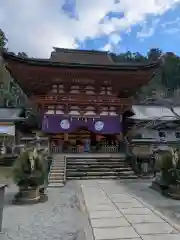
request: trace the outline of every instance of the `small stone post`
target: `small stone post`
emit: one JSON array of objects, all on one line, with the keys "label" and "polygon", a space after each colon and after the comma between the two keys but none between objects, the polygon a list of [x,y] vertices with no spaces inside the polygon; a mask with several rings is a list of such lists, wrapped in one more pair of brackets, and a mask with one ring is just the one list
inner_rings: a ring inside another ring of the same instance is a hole
[{"label": "small stone post", "polygon": [[3,215],[4,201],[5,188],[8,186],[4,184],[0,184],[0,232],[2,232],[2,225]]}]

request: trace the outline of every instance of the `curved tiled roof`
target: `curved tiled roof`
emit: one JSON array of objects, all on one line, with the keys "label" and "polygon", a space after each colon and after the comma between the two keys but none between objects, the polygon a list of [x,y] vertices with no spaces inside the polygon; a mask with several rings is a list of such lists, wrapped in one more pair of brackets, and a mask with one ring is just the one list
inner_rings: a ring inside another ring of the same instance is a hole
[{"label": "curved tiled roof", "polygon": [[49,59],[26,58],[19,57],[9,53],[5,52],[3,54],[3,58],[8,61],[8,60],[12,60],[17,62],[26,63],[30,65],[45,66],[57,67],[61,67],[80,68],[84,67],[87,68],[105,69],[112,70],[145,70],[151,68],[156,68],[160,65],[160,61],[152,62],[139,63],[137,62],[125,62],[117,63],[113,62],[107,52],[94,51],[74,50],[67,50],[69,51],[60,52],[60,54],[57,52],[52,52],[51,58]]}]

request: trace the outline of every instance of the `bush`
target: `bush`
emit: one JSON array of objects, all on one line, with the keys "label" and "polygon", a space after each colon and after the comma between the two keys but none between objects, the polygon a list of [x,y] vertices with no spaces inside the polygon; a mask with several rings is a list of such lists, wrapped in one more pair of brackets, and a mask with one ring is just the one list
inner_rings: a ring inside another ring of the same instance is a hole
[{"label": "bush", "polygon": [[46,174],[46,170],[45,165],[43,161],[43,158],[41,154],[38,154],[34,157],[33,155],[34,166],[32,169],[30,157],[31,156],[33,151],[31,150],[26,150],[26,151],[20,154],[15,163],[13,169],[13,177],[14,181],[18,186],[22,188],[35,187],[39,186],[44,184],[44,182]]},{"label": "bush", "polygon": [[162,155],[161,170],[161,178],[162,182],[166,184],[166,185],[170,185],[175,183],[176,182],[176,178],[174,174],[173,173],[172,169],[174,168],[172,160],[172,154],[170,152],[166,152]]}]

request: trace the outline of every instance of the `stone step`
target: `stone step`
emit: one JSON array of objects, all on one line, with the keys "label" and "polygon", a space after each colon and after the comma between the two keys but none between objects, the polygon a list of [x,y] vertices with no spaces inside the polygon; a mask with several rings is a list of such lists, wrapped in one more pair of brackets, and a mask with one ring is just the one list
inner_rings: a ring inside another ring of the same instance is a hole
[{"label": "stone step", "polygon": [[101,165],[96,164],[98,165],[90,165],[92,164],[87,165],[81,164],[83,165],[67,165],[66,169],[84,169],[86,172],[86,169],[105,169],[103,168],[108,169],[114,169],[131,168],[130,166],[126,165],[118,165],[120,164],[113,165],[109,165],[111,164],[107,165],[106,164],[104,165],[101,164]]},{"label": "stone step", "polygon": [[64,168],[64,163],[63,165],[61,164],[53,164],[52,167],[53,169],[53,167]]},{"label": "stone step", "polygon": [[49,184],[52,183],[63,183],[64,185],[64,179],[49,179]]},{"label": "stone step", "polygon": [[52,168],[58,168],[56,167],[63,169],[64,169],[65,166],[63,165],[52,165],[51,169]]},{"label": "stone step", "polygon": [[81,166],[83,167],[78,166],[80,167],[75,167],[71,168],[67,167],[67,173],[68,171],[71,172],[69,171],[74,172],[78,171],[81,172],[90,172],[88,171],[97,172],[112,171],[112,170],[116,172],[128,171],[132,171],[133,170],[129,167],[117,167],[119,168],[115,167],[99,167],[99,169],[96,165],[96,168],[89,166],[90,167],[85,167]]},{"label": "stone step", "polygon": [[105,172],[80,172],[76,171],[78,172],[73,172],[67,171],[66,173],[67,177],[75,176],[79,177],[84,176],[118,176],[122,175],[123,176],[128,175],[126,176],[134,174],[134,172],[133,171],[115,172],[113,171],[109,172],[111,171]]},{"label": "stone step", "polygon": [[64,165],[66,163],[62,162],[54,162],[51,164],[55,165],[54,164]]},{"label": "stone step", "polygon": [[65,171],[63,167],[63,169],[61,168],[53,168],[55,169],[51,169],[50,173],[53,172],[58,174],[59,173],[64,173]]},{"label": "stone step", "polygon": [[67,159],[67,163],[66,178],[69,179],[136,179],[137,177],[132,170],[127,161],[126,161],[124,155],[123,157],[107,158],[80,158],[82,157],[74,158],[69,158]]},{"label": "stone step", "polygon": [[53,168],[52,167],[51,172],[53,171],[54,172],[58,172],[56,173],[60,172],[58,173],[63,172],[64,172],[64,168],[59,168],[55,167],[57,168]]},{"label": "stone step", "polygon": [[123,161],[127,159],[123,158],[67,158],[66,161],[110,161],[108,160],[117,161]]},{"label": "stone step", "polygon": [[54,173],[58,173],[56,174],[63,173],[64,173],[64,169],[61,169],[57,168],[59,169],[53,168],[51,170],[51,174],[53,172]]},{"label": "stone step", "polygon": [[59,165],[64,166],[66,164],[62,163],[54,163],[51,165],[55,166],[53,165]]},{"label": "stone step", "polygon": [[111,159],[114,160],[123,160],[127,157],[126,156],[118,157],[82,157],[78,156],[80,157],[68,157],[65,159],[70,160],[96,160],[94,159],[98,160],[102,160],[100,159],[107,160]]},{"label": "stone step", "polygon": [[73,165],[112,165],[116,164],[121,165],[128,164],[125,162],[117,162],[119,161],[114,162],[112,161],[106,162],[100,161],[102,162],[92,161],[94,162],[83,161],[85,162],[81,161],[83,162],[67,162],[67,165],[70,165],[68,166]]},{"label": "stone step", "polygon": [[53,181],[60,182],[58,181],[63,182],[64,180],[64,176],[60,177],[56,177],[50,176],[49,178],[49,182],[55,182]]},{"label": "stone step", "polygon": [[64,161],[60,161],[56,160],[57,161],[53,161],[53,163],[64,163]]},{"label": "stone step", "polygon": [[64,183],[49,183],[48,187],[50,188],[57,187],[63,187],[64,185]]},{"label": "stone step", "polygon": [[64,176],[64,172],[57,172],[59,173],[51,171],[50,176]]},{"label": "stone step", "polygon": [[67,180],[82,180],[97,179],[137,179],[137,176],[135,175],[131,175],[127,176],[89,176],[73,177],[67,177]]}]

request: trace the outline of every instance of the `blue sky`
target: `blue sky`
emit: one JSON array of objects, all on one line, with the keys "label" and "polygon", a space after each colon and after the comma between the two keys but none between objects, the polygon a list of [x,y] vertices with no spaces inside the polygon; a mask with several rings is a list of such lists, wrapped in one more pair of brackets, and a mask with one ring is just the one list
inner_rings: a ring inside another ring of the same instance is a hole
[{"label": "blue sky", "polygon": [[17,0],[14,2],[11,0],[0,0],[0,25],[9,40],[8,45],[9,50],[16,52],[22,51],[28,53],[29,56],[38,57],[49,57],[51,51],[53,46],[57,47],[101,50],[110,51],[118,53],[127,51],[140,52],[144,54],[151,48],[160,48],[164,51],[171,51],[180,55],[180,49],[179,45],[180,39],[180,0],[149,0],[145,1],[139,0],[63,0],[40,0],[36,1],[26,0]]},{"label": "blue sky", "polygon": [[[180,55],[180,44],[179,46],[180,40],[180,4],[173,9],[171,9],[161,16],[148,16],[146,20],[140,24],[138,24],[132,27],[130,32],[123,31],[125,32],[119,34],[121,37],[121,41],[112,48],[117,53],[124,52],[129,50],[133,52],[140,52],[143,54],[147,53],[148,49],[153,48],[160,48],[164,51],[171,51],[176,53]],[[86,49],[99,49],[104,45],[108,44],[108,36],[104,36],[93,39],[89,39],[81,44],[80,43],[80,47]],[[120,19],[122,17],[122,13],[111,13],[106,16],[110,17],[116,17]]]}]

